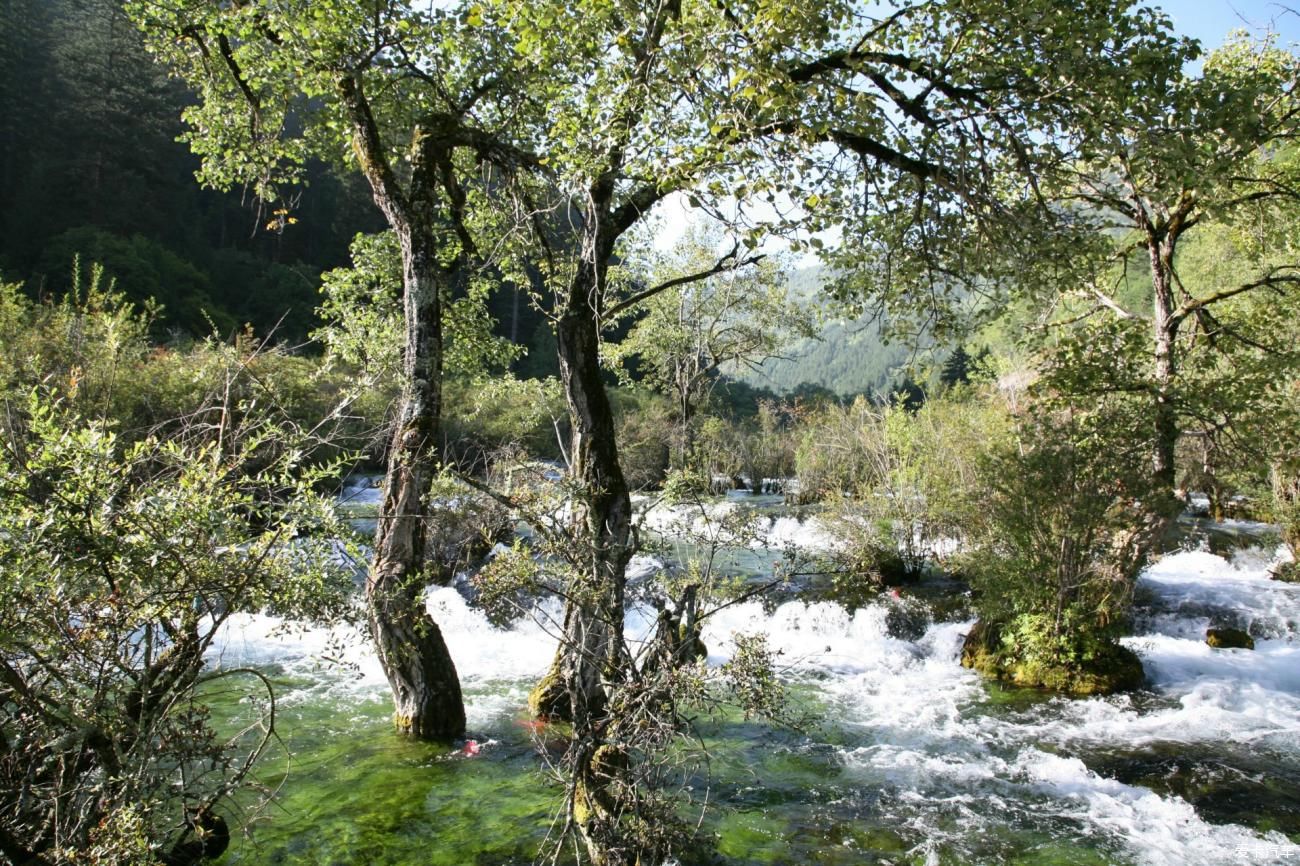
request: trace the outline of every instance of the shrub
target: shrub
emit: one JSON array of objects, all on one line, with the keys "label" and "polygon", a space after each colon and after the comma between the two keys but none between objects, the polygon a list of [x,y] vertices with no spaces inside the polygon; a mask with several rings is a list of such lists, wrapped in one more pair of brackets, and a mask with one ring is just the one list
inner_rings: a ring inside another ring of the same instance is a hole
[{"label": "shrub", "polygon": [[1022,419],[1019,442],[995,448],[982,467],[986,497],[984,519],[977,524],[976,543],[964,562],[976,590],[982,627],[971,634],[963,662],[1014,682],[1088,693],[1136,685],[1134,657],[1115,643],[1128,614],[1136,579],[1165,525],[1155,504],[1161,492],[1154,488],[1143,444],[1121,438],[1104,412],[1040,411]]},{"label": "shrub", "polygon": [[[237,612],[270,609],[284,616],[331,620],[350,614],[351,571],[334,564],[336,525],[330,504],[307,492],[314,477],[300,465],[306,446],[300,434],[263,415],[217,432],[203,424],[166,443],[150,437],[128,444],[105,422],[83,420],[58,403],[34,395],[0,442],[0,812],[6,854],[24,862],[79,863],[87,851],[101,864],[152,862],[162,858],[219,854],[228,833],[222,816],[235,792],[252,792],[248,773],[273,740],[275,704],[271,683],[257,671],[225,669],[204,657],[226,621]],[[204,690],[217,680],[246,694],[246,717],[233,737],[219,733],[203,700]]]},{"label": "shrub", "polygon": [[0,285],[0,344],[6,348],[0,355],[0,399],[22,403],[33,387],[41,386],[64,401],[67,407],[86,417],[122,418],[132,413],[138,400],[139,369],[149,356],[148,333],[157,311],[152,305],[137,307],[125,298],[97,264],[84,271],[74,259],[70,288],[58,299],[35,303],[22,294],[18,285]]},{"label": "shrub", "polygon": [[795,469],[803,494],[810,499],[821,499],[868,487],[876,480],[878,471],[874,453],[883,437],[881,414],[878,408],[864,397],[858,397],[847,407],[825,403],[803,419],[798,429],[798,443],[795,456]]},{"label": "shrub", "polygon": [[899,405],[876,409],[860,399],[846,410],[823,410],[823,420],[834,412],[829,426],[838,431],[839,462],[822,459],[833,472],[837,489],[830,490],[822,520],[842,544],[834,559],[837,589],[854,597],[864,589],[916,579],[930,564],[942,565],[967,546],[972,527],[979,519],[981,493],[978,466],[984,452],[1010,436],[1009,414],[999,400],[965,389],[955,389],[912,412]]},{"label": "shrub", "polygon": [[666,476],[670,461],[670,432],[674,427],[672,411],[666,398],[643,389],[630,388],[618,390],[613,394],[618,427],[616,435],[619,451],[619,459],[626,481],[632,490],[658,488]]}]

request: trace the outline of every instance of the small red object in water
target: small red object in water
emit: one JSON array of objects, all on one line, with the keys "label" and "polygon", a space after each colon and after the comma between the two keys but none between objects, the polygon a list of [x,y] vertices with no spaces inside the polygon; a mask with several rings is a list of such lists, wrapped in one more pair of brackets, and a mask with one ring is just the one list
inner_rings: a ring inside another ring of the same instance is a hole
[{"label": "small red object in water", "polygon": [[544,732],[548,724],[545,720],[539,719],[520,719],[517,723],[521,728],[531,733],[540,733]]},{"label": "small red object in water", "polygon": [[897,588],[893,588],[890,593],[892,598],[897,599],[901,598],[901,594]]},{"label": "small red object in water", "polygon": [[472,739],[466,741],[466,742],[462,749],[462,752],[465,756],[470,757],[476,756],[480,753],[481,748],[477,741]]}]

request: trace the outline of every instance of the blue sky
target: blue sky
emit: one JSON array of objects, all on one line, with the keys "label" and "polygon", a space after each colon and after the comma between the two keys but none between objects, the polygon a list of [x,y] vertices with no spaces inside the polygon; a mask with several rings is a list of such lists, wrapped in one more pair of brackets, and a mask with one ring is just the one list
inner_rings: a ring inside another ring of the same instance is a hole
[{"label": "blue sky", "polygon": [[[1283,44],[1300,43],[1300,0],[1153,0],[1149,4],[1163,10],[1169,15],[1177,32],[1200,40],[1205,51],[1220,47],[1228,31],[1245,27],[1255,31],[1271,26],[1280,36]],[[1297,10],[1288,12],[1288,7]]]}]

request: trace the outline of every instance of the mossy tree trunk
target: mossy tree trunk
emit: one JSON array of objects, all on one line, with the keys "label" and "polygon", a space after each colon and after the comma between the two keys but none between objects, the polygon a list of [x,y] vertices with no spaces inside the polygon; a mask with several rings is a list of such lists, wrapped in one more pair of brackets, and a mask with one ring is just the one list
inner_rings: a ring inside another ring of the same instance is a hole
[{"label": "mossy tree trunk", "polygon": [[574,817],[594,864],[626,863],[618,845],[609,843],[616,837],[607,789],[616,783],[611,770],[596,759],[606,748],[608,685],[622,673],[626,659],[622,634],[626,567],[632,553],[630,494],[618,459],[613,411],[600,376],[598,323],[594,301],[603,288],[607,255],[598,255],[595,262],[583,262],[568,289],[557,326],[558,355],[572,427],[570,442],[571,475],[578,486],[571,525],[580,549],[566,620],[560,660],[561,677],[569,698],[572,724],[573,794]]},{"label": "mossy tree trunk", "polygon": [[437,173],[447,154],[434,136],[417,126],[413,133],[409,183],[403,188],[386,158],[381,139],[358,79],[344,76],[338,88],[352,124],[354,151],[376,201],[399,240],[403,267],[403,299],[406,330],[401,404],[389,450],[383,497],[378,516],[374,557],[366,585],[371,631],[393,695],[396,727],[402,733],[426,739],[451,739],[465,733],[465,712],[456,670],[441,632],[423,606],[429,492],[432,480],[438,471],[443,349],[441,295],[454,267],[441,264],[434,231]]}]

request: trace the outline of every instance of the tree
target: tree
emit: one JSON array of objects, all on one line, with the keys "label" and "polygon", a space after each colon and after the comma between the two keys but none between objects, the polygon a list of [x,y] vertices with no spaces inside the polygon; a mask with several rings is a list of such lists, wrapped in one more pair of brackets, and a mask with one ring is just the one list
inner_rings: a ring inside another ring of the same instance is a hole
[{"label": "tree", "polygon": [[1116,418],[1114,401],[1106,401],[1086,410],[1055,406],[1044,400],[1019,418],[1015,438],[993,443],[982,466],[978,484],[981,519],[971,521],[974,539],[963,565],[978,593],[976,604],[980,619],[966,636],[961,663],[1018,686],[1043,687],[1080,695],[1105,694],[1139,688],[1144,680],[1140,659],[1117,641],[1127,618],[1138,574],[1148,561],[1164,524],[1147,519],[1159,491],[1123,408]]},{"label": "tree", "polygon": [[[170,3],[134,0],[127,6],[154,51],[194,88],[200,100],[185,112],[191,146],[204,160],[199,179],[218,188],[246,182],[266,202],[281,202],[285,185],[301,179],[304,162],[313,154],[336,159],[342,152],[365,179],[401,250],[403,297],[403,394],[393,433],[367,591],[373,634],[393,692],[398,730],[421,737],[452,738],[464,732],[464,710],[456,671],[438,628],[421,606],[430,485],[437,470],[443,363],[443,303],[454,279],[468,271],[475,248],[464,221],[467,196],[457,151],[507,164],[512,155],[470,126],[482,98],[503,85],[496,44],[469,25],[459,9],[431,9],[407,0],[376,0],[364,3],[246,2],[214,4],[198,0]],[[279,203],[274,211],[287,223],[288,205]]]},{"label": "tree", "polygon": [[[801,233],[844,226],[845,243],[826,256],[839,270],[844,293],[903,283],[930,291],[936,302],[920,305],[894,292],[895,308],[923,321],[959,288],[1020,273],[990,247],[1026,246],[1026,227],[1052,225],[1032,178],[1068,158],[1089,131],[1090,100],[1096,91],[1128,91],[1140,79],[1177,62],[1162,16],[1108,1],[1067,8],[1057,3],[1006,4],[965,0],[872,8],[831,0],[791,10],[784,4],[539,2],[476,4],[467,15],[484,26],[509,29],[523,66],[548,71],[542,90],[502,104],[516,122],[500,132],[538,157],[519,164],[528,181],[512,187],[511,212],[541,215],[532,221],[534,261],[553,297],[557,347],[571,422],[572,533],[585,561],[570,585],[558,677],[570,696],[574,742],[570,814],[596,862],[629,862],[636,856],[619,840],[619,817],[598,807],[573,813],[573,793],[611,785],[609,767],[597,768],[612,700],[630,670],[621,649],[626,564],[634,547],[628,487],[620,466],[613,416],[599,370],[600,330],[627,308],[688,280],[631,291],[620,270],[621,245],[656,204],[679,192],[689,204],[721,216],[740,202],[742,224],[763,199],[791,214],[767,230],[787,232],[795,244],[823,245]],[[751,260],[762,228],[691,278],[698,281]]]},{"label": "tree", "polygon": [[[1081,208],[1080,228],[1089,232],[1106,231],[1117,237],[1108,253],[1119,269],[1104,270],[1072,289],[1092,304],[1088,309],[1069,308],[1073,319],[1098,315],[1111,321],[1092,324],[1061,369],[1061,382],[1066,388],[1129,390],[1145,396],[1151,419],[1151,468],[1159,486],[1172,495],[1176,486],[1175,449],[1182,430],[1225,414],[1206,405],[1229,397],[1229,388],[1211,389],[1205,376],[1195,385],[1184,381],[1198,366],[1204,371],[1225,357],[1262,353],[1281,359],[1292,347],[1278,343],[1276,328],[1247,328],[1242,296],[1285,293],[1300,285],[1300,264],[1291,241],[1282,237],[1300,199],[1296,184],[1295,142],[1300,135],[1300,57],[1276,46],[1273,36],[1255,41],[1240,33],[1206,59],[1200,77],[1180,74],[1138,101],[1115,105],[1099,115],[1102,131],[1098,146],[1060,176],[1059,197]],[[1236,266],[1230,274],[1221,269],[1184,267],[1183,247],[1197,235],[1218,231],[1235,234]],[[1140,286],[1151,281],[1145,298],[1129,290],[1137,304],[1105,286],[1108,278],[1124,291],[1134,269]],[[1111,349],[1124,343],[1124,361],[1118,365]],[[1108,346],[1106,359],[1086,348]]]},{"label": "tree", "polygon": [[951,387],[969,382],[973,364],[973,360],[963,345],[959,344],[946,359],[941,369],[939,376],[940,383],[946,386]]},{"label": "tree", "polygon": [[[718,215],[740,201],[744,224],[755,200],[798,208],[771,228],[804,243],[801,233],[847,222],[846,241],[832,257],[847,292],[884,278],[928,285],[936,297],[952,295],[952,274],[970,281],[1005,276],[1007,270],[985,245],[1023,241],[1027,215],[1044,222],[1049,214],[1031,179],[1066,158],[1080,137],[1055,133],[1085,126],[1093,90],[1121,91],[1170,62],[1163,18],[1116,0],[1093,0],[1079,8],[1045,0],[1007,5],[986,0],[938,0],[883,8],[826,0],[798,8],[756,0],[731,4],[482,0],[427,12],[400,0],[353,3],[261,2],[155,4],[133,3],[156,46],[199,87],[203,99],[188,113],[208,181],[251,180],[266,197],[276,192],[270,180],[314,148],[340,147],[345,136],[403,248],[409,385],[393,453],[374,569],[376,628],[389,670],[410,670],[393,681],[400,702],[438,664],[394,643],[423,637],[410,628],[417,509],[437,407],[439,289],[478,250],[490,250],[519,285],[532,272],[551,295],[560,371],[570,417],[571,532],[582,563],[569,585],[560,671],[574,720],[569,815],[595,862],[632,862],[639,852],[599,793],[624,772],[600,761],[620,685],[632,675],[621,640],[626,568],[635,546],[631,505],[600,365],[601,330],[635,302],[752,262],[762,229],[688,279],[632,291],[618,265],[633,227],[670,194]],[[308,134],[285,138],[290,106]],[[434,229],[445,224],[455,233],[439,248]],[[579,790],[593,806],[576,813]]]},{"label": "tree", "polygon": [[[784,272],[770,260],[756,263],[741,271],[726,270],[704,279],[670,287],[629,310],[639,317],[623,340],[606,346],[608,354],[616,361],[635,361],[653,386],[675,397],[679,426],[677,464],[683,470],[693,469],[693,423],[698,404],[707,396],[724,366],[752,368],[778,353],[794,339],[814,337],[812,311],[787,297]],[[670,258],[654,270],[651,285],[687,279],[709,268],[717,257],[722,239],[718,234],[698,231],[680,241]]]},{"label": "tree", "polygon": [[47,240],[70,227],[88,223],[123,231],[148,227],[151,233],[174,235],[175,226],[167,224],[173,202],[166,199],[167,181],[183,174],[184,155],[172,142],[178,130],[176,111],[183,97],[142,50],[138,36],[116,0],[40,0],[16,0],[5,4],[2,47],[12,66],[0,78],[0,105],[7,127],[0,149],[0,196],[6,203],[3,220],[5,251],[15,257],[13,264],[32,265]]}]

